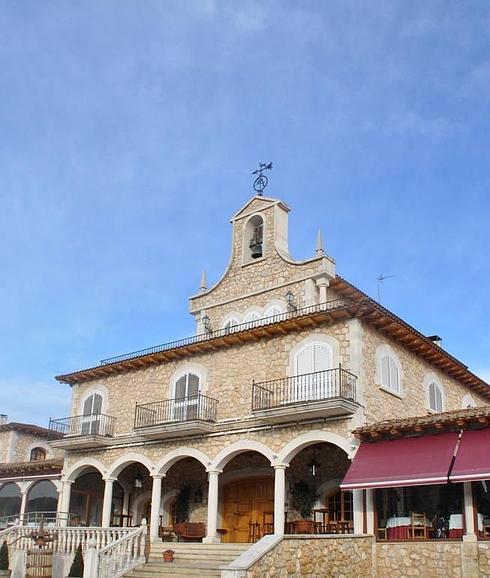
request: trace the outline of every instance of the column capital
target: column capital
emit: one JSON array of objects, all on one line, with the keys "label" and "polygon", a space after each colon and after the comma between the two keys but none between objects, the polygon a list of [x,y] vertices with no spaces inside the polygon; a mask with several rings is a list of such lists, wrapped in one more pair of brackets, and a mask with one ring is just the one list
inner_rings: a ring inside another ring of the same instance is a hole
[{"label": "column capital", "polygon": [[69,485],[71,485],[75,483],[75,480],[63,479],[61,479],[61,482],[64,486],[64,484]]},{"label": "column capital", "polygon": [[222,473],[223,471],[224,470],[214,469],[206,469],[206,472],[209,474],[214,474],[218,475]]},{"label": "column capital", "polygon": [[160,480],[166,477],[166,474],[152,474],[150,477],[153,479],[160,479]]},{"label": "column capital", "polygon": [[104,482],[107,483],[113,483],[118,480],[116,479],[118,478],[110,477],[103,477]]},{"label": "column capital", "polygon": [[288,468],[289,466],[289,464],[277,463],[279,464],[272,464],[272,466],[274,469],[275,470],[284,469],[284,470]]}]

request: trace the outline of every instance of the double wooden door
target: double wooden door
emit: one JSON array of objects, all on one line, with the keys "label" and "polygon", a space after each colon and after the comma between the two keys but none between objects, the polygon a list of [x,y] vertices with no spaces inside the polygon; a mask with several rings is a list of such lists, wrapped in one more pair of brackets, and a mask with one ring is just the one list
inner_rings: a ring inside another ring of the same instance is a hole
[{"label": "double wooden door", "polygon": [[227,531],[223,538],[225,542],[250,542],[253,534],[256,538],[270,529],[274,502],[274,478],[253,478],[233,482],[225,486],[223,496],[223,526]]}]

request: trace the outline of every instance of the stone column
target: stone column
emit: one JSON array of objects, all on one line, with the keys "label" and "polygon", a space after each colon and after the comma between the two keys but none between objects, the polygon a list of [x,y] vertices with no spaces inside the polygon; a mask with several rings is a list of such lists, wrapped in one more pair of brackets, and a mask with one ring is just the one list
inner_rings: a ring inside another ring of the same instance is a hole
[{"label": "stone column", "polygon": [[24,488],[21,491],[21,504],[19,516],[21,526],[25,524],[24,518],[27,502],[28,490]]},{"label": "stone column", "polygon": [[352,490],[353,496],[353,514],[354,534],[363,534],[363,521],[364,516],[363,507],[363,490]]},{"label": "stone column", "polygon": [[274,491],[274,534],[280,536],[284,535],[285,517],[285,489],[286,491],[285,477],[286,465],[274,465],[275,476]]},{"label": "stone column", "polygon": [[62,481],[61,505],[59,513],[60,515],[59,525],[65,527],[68,525],[69,516],[69,512],[71,493],[71,487],[73,483],[72,481]]},{"label": "stone column", "polygon": [[105,485],[103,501],[102,520],[101,526],[105,528],[110,526],[110,522],[112,507],[112,500],[113,486],[115,479],[111,478],[107,478],[105,481]]},{"label": "stone column", "polygon": [[219,479],[219,475],[221,471],[212,470],[208,472],[208,505],[207,528],[207,535],[202,541],[206,543],[218,543],[220,540],[217,534],[218,514]]},{"label": "stone column", "polygon": [[465,524],[466,530],[465,535],[466,539],[470,539],[470,537],[476,538],[476,531],[474,521],[474,509],[472,487],[472,482],[464,482],[463,486],[464,488],[464,510]]},{"label": "stone column", "polygon": [[153,475],[152,492],[151,504],[150,525],[150,537],[151,541],[157,541],[159,537],[159,521],[161,502],[162,475]]},{"label": "stone column", "polygon": [[366,529],[368,534],[374,535],[374,490],[370,489],[366,489]]}]

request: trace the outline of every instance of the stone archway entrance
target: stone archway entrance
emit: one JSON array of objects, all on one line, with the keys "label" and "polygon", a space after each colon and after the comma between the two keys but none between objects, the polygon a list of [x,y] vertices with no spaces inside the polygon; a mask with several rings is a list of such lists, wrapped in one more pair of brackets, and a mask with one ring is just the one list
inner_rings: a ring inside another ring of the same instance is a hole
[{"label": "stone archway entrance", "polygon": [[223,489],[223,527],[227,530],[223,541],[239,543],[256,541],[266,534],[273,532],[274,490],[274,477],[248,477],[230,482]]}]

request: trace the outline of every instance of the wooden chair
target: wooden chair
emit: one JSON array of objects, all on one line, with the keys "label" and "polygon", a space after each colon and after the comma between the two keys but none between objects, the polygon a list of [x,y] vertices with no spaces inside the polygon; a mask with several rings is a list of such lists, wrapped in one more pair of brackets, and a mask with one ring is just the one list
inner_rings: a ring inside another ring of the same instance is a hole
[{"label": "wooden chair", "polygon": [[262,533],[261,531],[262,536],[272,534],[274,533],[274,513],[272,512],[263,512],[262,521]]},{"label": "wooden chair", "polygon": [[257,542],[260,538],[260,524],[257,522],[249,522],[249,533],[248,542],[253,543]]},{"label": "wooden chair", "polygon": [[484,524],[483,527],[483,536],[486,537],[490,537],[490,524]]},{"label": "wooden chair", "polygon": [[379,540],[387,540],[387,528],[385,527],[378,527],[377,531],[378,539]]},{"label": "wooden chair", "polygon": [[422,538],[427,539],[427,524],[426,517],[425,513],[418,513],[412,512],[411,517],[411,527],[410,525],[411,537],[413,539],[418,538]]}]

